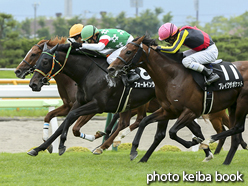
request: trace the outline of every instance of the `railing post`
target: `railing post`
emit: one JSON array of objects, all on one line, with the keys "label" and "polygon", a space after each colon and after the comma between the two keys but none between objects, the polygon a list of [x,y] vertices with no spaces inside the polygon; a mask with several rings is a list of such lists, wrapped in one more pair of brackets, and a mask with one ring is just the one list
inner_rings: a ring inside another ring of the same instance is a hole
[{"label": "railing post", "polygon": [[[58,128],[58,126],[57,117],[55,117],[51,119],[50,124],[52,128],[52,135]],[[59,141],[58,141],[59,139],[58,138],[52,143],[53,147],[53,153],[58,153],[58,145]],[[48,108],[49,112],[55,109],[55,107],[50,107]]]}]

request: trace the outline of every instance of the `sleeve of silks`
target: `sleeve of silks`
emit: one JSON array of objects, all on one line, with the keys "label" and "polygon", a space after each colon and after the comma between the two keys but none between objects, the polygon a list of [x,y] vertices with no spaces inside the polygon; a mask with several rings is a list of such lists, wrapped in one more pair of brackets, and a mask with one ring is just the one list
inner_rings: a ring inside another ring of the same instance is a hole
[{"label": "sleeve of silks", "polygon": [[180,31],[176,40],[173,44],[172,46],[158,46],[157,49],[158,50],[162,52],[169,53],[175,53],[180,49],[189,33],[188,32],[187,30],[182,30],[181,33]]}]

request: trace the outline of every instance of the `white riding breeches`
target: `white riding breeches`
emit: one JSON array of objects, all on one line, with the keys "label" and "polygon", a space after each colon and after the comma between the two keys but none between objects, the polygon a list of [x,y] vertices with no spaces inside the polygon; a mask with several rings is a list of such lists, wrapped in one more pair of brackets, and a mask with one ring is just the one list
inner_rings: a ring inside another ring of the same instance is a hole
[{"label": "white riding breeches", "polygon": [[184,52],[183,51],[184,56],[187,56],[182,60],[182,64],[187,68],[200,72],[202,72],[202,71],[204,67],[202,64],[207,64],[216,61],[216,60],[218,56],[218,50],[215,44],[213,44],[206,49],[198,52],[191,49],[192,50],[188,50]]},{"label": "white riding breeches", "polygon": [[[109,56],[107,59],[107,62],[110,64],[118,57],[121,51],[125,46],[124,46],[122,47],[121,47],[116,50],[110,55]],[[131,34],[127,41],[125,45],[129,44],[128,43],[133,41],[133,39],[134,39],[132,35]]]}]

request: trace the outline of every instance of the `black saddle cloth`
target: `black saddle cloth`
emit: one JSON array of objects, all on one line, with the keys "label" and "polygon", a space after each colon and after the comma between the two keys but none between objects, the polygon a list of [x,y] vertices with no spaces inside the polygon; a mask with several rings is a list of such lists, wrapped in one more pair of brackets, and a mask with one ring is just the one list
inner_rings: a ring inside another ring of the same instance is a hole
[{"label": "black saddle cloth", "polygon": [[204,85],[205,81],[205,78],[201,73],[191,70],[190,71],[194,79],[199,86],[205,91],[218,91],[230,89],[235,88],[242,87],[244,83],[243,82],[243,78],[240,73],[235,66],[230,62],[222,62],[218,63],[212,63],[204,65],[207,68],[212,69],[214,73],[217,73],[220,77],[220,79],[213,83],[209,86]]}]

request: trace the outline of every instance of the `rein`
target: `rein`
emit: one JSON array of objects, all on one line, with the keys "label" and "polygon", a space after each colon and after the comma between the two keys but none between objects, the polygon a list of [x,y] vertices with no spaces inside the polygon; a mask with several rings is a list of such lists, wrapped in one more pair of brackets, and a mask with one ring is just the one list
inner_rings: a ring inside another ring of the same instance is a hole
[{"label": "rein", "polygon": [[[39,73],[45,77],[43,78],[42,79],[42,84],[46,85],[50,85],[49,81],[50,81],[51,78],[55,76],[59,73],[61,72],[61,71],[64,67],[66,63],[69,56],[69,54],[71,50],[72,47],[71,44],[67,52],[66,57],[62,66],[61,64],[57,59],[56,61],[56,57],[55,52],[53,55],[47,52],[41,52],[48,55],[52,57],[53,57],[52,66],[50,71],[46,74],[42,71],[38,69],[33,70]],[[56,62],[60,67],[60,68],[57,72],[56,71],[53,75],[52,72],[54,69]]]},{"label": "rein", "polygon": [[108,71],[105,69],[92,59],[92,57],[91,57],[85,52],[81,50],[80,49],[80,53],[84,54],[86,56],[93,62],[101,69],[107,74],[108,74]]}]

